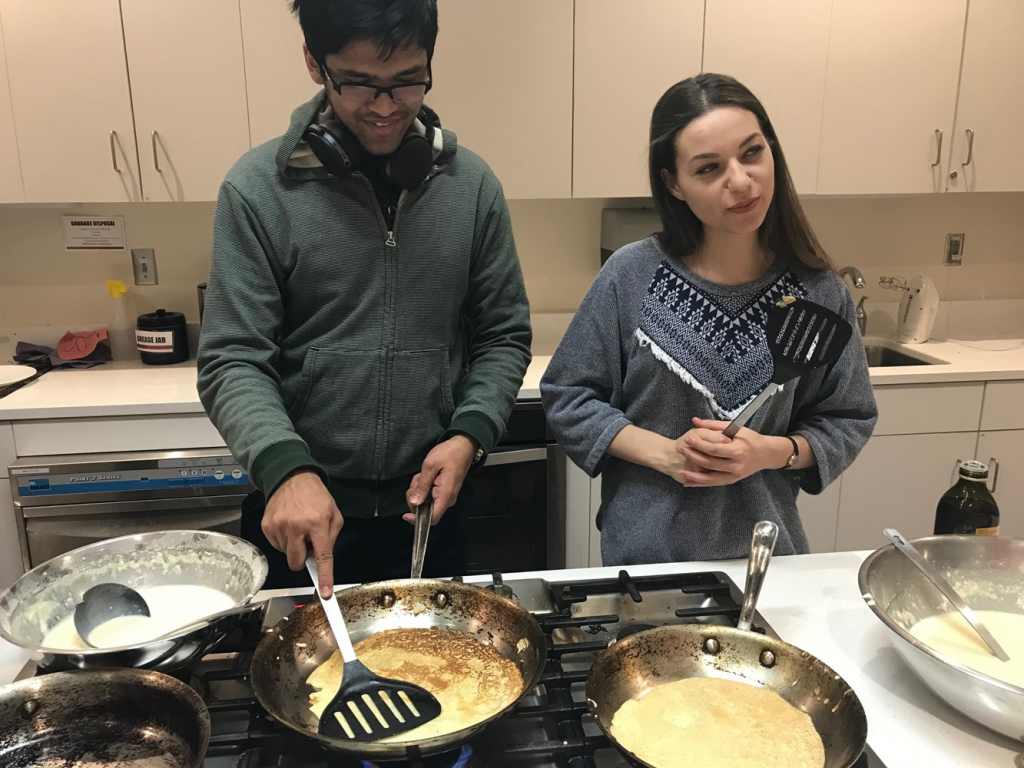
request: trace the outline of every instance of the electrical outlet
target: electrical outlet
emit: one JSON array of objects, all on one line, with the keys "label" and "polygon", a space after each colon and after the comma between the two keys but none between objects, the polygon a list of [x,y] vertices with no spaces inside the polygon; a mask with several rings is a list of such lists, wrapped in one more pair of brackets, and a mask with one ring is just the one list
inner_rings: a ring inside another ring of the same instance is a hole
[{"label": "electrical outlet", "polygon": [[158,275],[154,249],[131,249],[131,252],[135,285],[140,286],[158,284]]},{"label": "electrical outlet", "polygon": [[945,265],[954,266],[962,265],[962,261],[965,233],[951,233],[946,236],[945,255]]}]

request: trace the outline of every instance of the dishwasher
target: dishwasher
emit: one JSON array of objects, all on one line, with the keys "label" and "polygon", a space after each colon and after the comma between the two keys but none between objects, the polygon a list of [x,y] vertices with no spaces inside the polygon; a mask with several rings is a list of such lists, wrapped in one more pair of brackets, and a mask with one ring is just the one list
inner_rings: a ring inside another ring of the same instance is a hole
[{"label": "dishwasher", "polygon": [[225,448],[180,451],[112,453],[21,458],[8,467],[23,564],[25,571],[78,547],[109,538],[161,530],[208,530],[240,535],[241,503],[253,489],[247,472]]}]

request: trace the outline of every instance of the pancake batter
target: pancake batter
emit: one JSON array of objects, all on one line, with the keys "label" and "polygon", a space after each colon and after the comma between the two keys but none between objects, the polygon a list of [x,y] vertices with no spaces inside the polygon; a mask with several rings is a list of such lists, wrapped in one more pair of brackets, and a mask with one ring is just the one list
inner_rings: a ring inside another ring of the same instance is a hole
[{"label": "pancake batter", "polygon": [[624,747],[657,768],[822,768],[824,761],[823,744],[809,717],[772,691],[737,681],[712,678],[691,678],[658,685],[639,698],[627,701],[614,713],[610,732]]},{"label": "pancake batter", "polygon": [[[149,607],[151,616],[125,616],[109,620],[92,630],[90,638],[95,648],[111,648],[142,645],[152,639],[235,605],[235,601],[225,593],[209,587],[184,584],[141,588],[137,590]],[[42,646],[49,649],[72,651],[85,650],[90,647],[79,635],[74,624],[73,612],[47,632],[43,639]]]},{"label": "pancake batter", "polygon": [[[379,740],[385,742],[418,741],[459,731],[486,720],[517,700],[523,688],[523,679],[515,664],[502,656],[496,649],[458,631],[445,631],[435,628],[388,629],[363,640],[354,647],[359,659],[373,672],[383,677],[409,682],[425,688],[440,701],[443,710],[437,718],[412,730]],[[344,663],[340,652],[336,652],[311,674],[306,682],[316,690],[310,697],[310,709],[319,718],[340,687]]]},{"label": "pancake batter", "polygon": [[994,656],[974,630],[957,611],[929,617],[918,622],[909,631],[914,637],[937,652],[992,678],[1024,688],[1024,614],[1014,614],[996,611],[976,611],[977,615],[1009,656],[1009,662],[1003,662]]}]

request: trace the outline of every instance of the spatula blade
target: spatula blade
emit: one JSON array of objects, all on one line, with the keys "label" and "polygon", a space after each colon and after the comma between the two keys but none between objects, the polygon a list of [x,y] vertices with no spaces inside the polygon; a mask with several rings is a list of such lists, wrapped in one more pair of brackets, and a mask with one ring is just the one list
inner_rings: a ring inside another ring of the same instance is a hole
[{"label": "spatula blade", "polygon": [[775,369],[772,381],[777,384],[782,384],[819,367],[836,363],[852,336],[852,325],[840,315],[820,305],[804,299],[791,299],[786,304],[773,306],[768,312],[767,325],[767,339],[772,355]]},{"label": "spatula blade", "polygon": [[411,683],[379,677],[359,661],[345,663],[341,688],[321,716],[318,730],[322,735],[339,740],[361,742],[374,741],[412,730],[436,718],[441,712],[441,704],[428,690]]}]

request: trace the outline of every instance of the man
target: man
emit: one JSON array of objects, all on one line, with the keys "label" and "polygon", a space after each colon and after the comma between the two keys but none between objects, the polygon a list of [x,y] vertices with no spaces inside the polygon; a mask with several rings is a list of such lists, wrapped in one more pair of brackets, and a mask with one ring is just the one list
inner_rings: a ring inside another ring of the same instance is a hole
[{"label": "man", "polygon": [[328,594],[336,583],[408,576],[415,509],[431,501],[434,524],[424,575],[460,574],[467,567],[465,505],[456,503],[464,479],[500,438],[530,360],[529,311],[506,203],[499,182],[481,158],[461,147],[423,102],[432,84],[431,61],[438,29],[436,0],[295,0],[293,7],[303,28],[305,64],[324,92],[295,110],[286,135],[247,152],[228,174],[218,197],[211,268],[199,352],[199,393],[207,412],[258,488],[243,509],[243,535],[261,546],[272,565],[267,587],[301,585],[307,550],[317,557],[321,594]]}]

